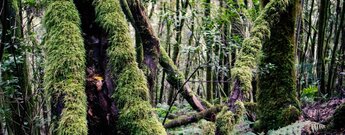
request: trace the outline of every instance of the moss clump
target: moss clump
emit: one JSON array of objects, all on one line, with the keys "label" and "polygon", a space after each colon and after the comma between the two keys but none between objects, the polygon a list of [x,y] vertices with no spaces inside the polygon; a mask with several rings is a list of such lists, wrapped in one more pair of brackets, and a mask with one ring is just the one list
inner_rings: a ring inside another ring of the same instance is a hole
[{"label": "moss clump", "polygon": [[79,27],[80,23],[80,19],[76,8],[71,1],[57,1],[50,4],[44,17],[44,23],[47,33],[45,39],[45,52],[46,56],[44,82],[45,88],[49,94],[53,96],[52,100],[53,102],[52,109],[58,113],[53,113],[53,118],[57,118],[54,128],[54,133],[61,135],[67,135],[71,134],[86,135],[87,131],[86,108],[87,108],[86,97],[84,92],[85,66],[85,52],[81,32]]},{"label": "moss clump", "polygon": [[239,123],[245,111],[244,104],[241,102],[237,101],[235,104],[236,111],[234,113],[230,111],[227,110],[230,108],[226,107],[223,107],[222,111],[217,114],[216,119],[216,128],[217,128],[216,132],[217,132],[216,134],[226,135],[230,135],[234,133],[233,132],[235,125]]},{"label": "moss clump", "polygon": [[213,122],[207,122],[209,121],[205,122],[206,123],[201,125],[202,130],[202,134],[205,135],[215,135],[216,126],[215,125]]},{"label": "moss clump", "polygon": [[234,128],[235,122],[236,122],[234,117],[235,113],[234,115],[230,110],[229,112],[227,107],[224,107],[221,112],[220,111],[216,117],[216,122],[215,122],[217,130],[216,129],[217,134],[226,135],[230,135]]},{"label": "moss clump", "polygon": [[[118,76],[116,91],[113,96],[117,104],[117,108],[122,108],[126,105],[136,102],[137,100],[141,100],[148,101],[149,99],[147,84],[146,79],[141,76],[144,76],[142,72],[137,67],[137,65],[130,65],[124,68],[126,69]],[[137,82],[135,83],[132,82]]]},{"label": "moss clump", "polygon": [[167,133],[155,114],[149,102],[149,95],[145,77],[141,70],[138,67],[136,60],[134,45],[131,40],[127,23],[120,7],[119,1],[113,0],[94,0],[93,4],[96,8],[96,20],[103,29],[107,31],[109,38],[110,45],[107,50],[107,54],[109,58],[108,66],[110,67],[112,75],[116,88],[115,93],[113,93],[113,97],[116,102],[116,106],[120,109],[119,118],[117,126],[121,133],[126,134],[139,135],[137,134],[150,135],[156,135],[165,134]]},{"label": "moss clump", "polygon": [[298,119],[301,114],[300,110],[294,106],[292,106],[290,105],[289,107],[284,109],[283,111],[282,109],[282,114],[280,116],[280,120],[278,121],[283,122],[279,124],[283,125],[288,125],[295,122],[297,119],[298,121]]},{"label": "moss clump", "polygon": [[272,0],[265,8],[275,10],[280,8],[280,12],[268,12],[267,14],[274,16],[273,20],[279,20],[275,25],[270,26],[271,35],[268,40],[264,40],[262,50],[263,55],[260,60],[258,78],[258,90],[257,94],[258,104],[258,119],[261,121],[259,125],[260,131],[266,131],[270,129],[276,129],[280,127],[283,127],[297,120],[299,114],[299,103],[297,99],[296,87],[295,64],[295,49],[294,40],[295,18],[294,12],[295,6],[295,0]]},{"label": "moss clump", "polygon": [[335,111],[333,115],[333,127],[334,129],[338,129],[345,128],[344,122],[345,120],[345,104],[342,104],[342,105],[338,107]]}]

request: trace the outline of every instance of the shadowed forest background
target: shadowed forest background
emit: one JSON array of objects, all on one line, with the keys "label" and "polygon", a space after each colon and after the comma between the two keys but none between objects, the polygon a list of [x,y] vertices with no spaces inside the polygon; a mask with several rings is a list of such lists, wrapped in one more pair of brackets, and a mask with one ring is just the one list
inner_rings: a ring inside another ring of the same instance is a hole
[{"label": "shadowed forest background", "polygon": [[282,134],[345,134],[345,0],[0,0],[0,129],[0,135],[109,135],[113,134],[126,135],[149,135],[180,134],[221,135],[244,134],[248,135],[263,134],[275,135]]}]

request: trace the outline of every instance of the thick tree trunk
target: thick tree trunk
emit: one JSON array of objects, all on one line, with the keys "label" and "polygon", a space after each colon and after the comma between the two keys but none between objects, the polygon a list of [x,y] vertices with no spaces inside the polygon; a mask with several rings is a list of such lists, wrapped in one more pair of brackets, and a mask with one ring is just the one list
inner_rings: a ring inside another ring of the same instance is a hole
[{"label": "thick tree trunk", "polygon": [[52,97],[52,104],[51,111],[52,109],[53,130],[54,134],[70,134],[87,135],[88,131],[87,124],[87,103],[85,91],[85,56],[85,51],[80,28],[80,20],[78,12],[74,4],[69,1],[61,1],[57,0],[49,4],[47,11],[44,17],[44,23],[47,33],[45,40],[46,58],[44,82],[45,88]]},{"label": "thick tree trunk", "polygon": [[[231,70],[231,74],[233,85],[231,94],[229,98],[229,107],[232,109],[236,100],[248,100],[250,97],[250,92],[252,89],[252,83],[253,75],[252,71],[256,68],[257,63],[256,58],[259,54],[261,47],[262,42],[267,39],[270,35],[269,28],[274,25],[278,22],[278,18],[276,18],[280,16],[275,16],[271,14],[276,12],[280,13],[287,7],[283,7],[278,9],[267,7],[268,8],[264,8],[260,15],[255,22],[254,26],[249,37],[244,40],[242,44],[242,49],[237,57],[235,65]],[[273,6],[278,6],[286,4],[278,1],[270,5]]]},{"label": "thick tree trunk", "polygon": [[295,51],[295,30],[296,16],[299,12],[300,0],[289,0],[288,3],[277,5],[272,5],[278,1],[273,0],[265,7],[284,9],[286,10],[279,12],[276,24],[270,27],[271,34],[268,40],[264,40],[262,50],[263,54],[259,66],[258,79],[258,118],[260,121],[256,127],[260,130],[266,131],[270,129],[274,129],[285,126],[294,122],[297,120],[300,114],[299,108],[300,110],[299,102],[297,98],[296,87]]},{"label": "thick tree trunk", "polygon": [[[141,4],[139,0],[128,0],[128,4],[134,23],[133,21],[133,26],[136,30],[136,32],[140,37],[142,44],[144,52],[144,62],[146,66],[146,71],[148,71],[147,76],[147,80],[148,80],[151,98],[152,98],[151,103],[154,104],[154,101],[155,94],[154,90],[156,83],[157,69],[158,57],[160,52],[159,47],[159,39],[155,36],[151,36],[155,34],[154,33],[152,26],[149,24],[147,16],[144,8]],[[145,26],[146,27],[141,27],[141,26]]]},{"label": "thick tree trunk", "polygon": [[109,45],[108,39],[107,32],[98,25],[95,21],[96,18],[95,13],[95,8],[92,4],[92,1],[74,1],[80,15],[82,24],[81,26],[83,34],[84,42],[84,46],[86,50],[86,86],[85,90],[87,97],[88,105],[87,112],[88,128],[89,134],[116,134],[115,128],[117,116],[118,111],[113,100],[112,101],[111,96],[114,90],[113,81],[111,80],[110,69],[106,67],[107,61],[108,63],[108,58],[106,54],[106,50]]}]

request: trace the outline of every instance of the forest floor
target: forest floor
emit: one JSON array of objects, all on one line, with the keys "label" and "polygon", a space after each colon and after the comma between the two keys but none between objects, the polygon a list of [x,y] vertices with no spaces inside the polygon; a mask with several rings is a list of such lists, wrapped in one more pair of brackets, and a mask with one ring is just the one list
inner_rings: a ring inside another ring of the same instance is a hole
[{"label": "forest floor", "polygon": [[[303,113],[299,121],[300,122],[316,122],[327,126],[331,122],[331,118],[336,108],[343,103],[345,103],[345,98],[332,98],[330,99],[317,101],[307,102],[303,103],[302,107]],[[167,130],[170,135],[205,135],[214,133],[215,125],[214,123],[203,119],[197,122],[175,128],[171,128]],[[183,115],[187,115],[195,112],[188,104],[187,102],[184,102],[172,107],[171,115],[167,118],[171,118],[168,121]],[[235,131],[232,133],[234,134],[256,135],[255,134],[252,129],[254,122],[248,120],[247,117],[242,118],[242,122],[235,126]],[[163,121],[164,117],[169,106],[165,104],[158,104],[157,107],[157,112],[161,121]],[[342,129],[338,131],[328,131],[330,130],[322,131],[322,130],[314,134],[345,134],[345,129]],[[302,135],[303,133],[309,134],[308,133],[305,128],[301,128]],[[295,125],[299,122],[296,122]]]}]

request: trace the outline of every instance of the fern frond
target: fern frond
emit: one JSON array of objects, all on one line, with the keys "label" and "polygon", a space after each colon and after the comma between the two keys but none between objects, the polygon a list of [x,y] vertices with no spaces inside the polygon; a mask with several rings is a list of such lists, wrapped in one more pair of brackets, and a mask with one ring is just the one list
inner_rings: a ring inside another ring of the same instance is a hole
[{"label": "fern frond", "polygon": [[293,134],[298,135],[302,134],[302,131],[306,132],[308,134],[314,133],[320,130],[325,128],[325,125],[315,122],[309,121],[305,121],[303,122],[296,122],[287,126],[280,128],[276,130],[271,130],[267,133],[270,135],[284,135]]}]

